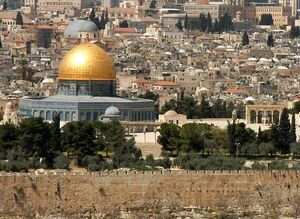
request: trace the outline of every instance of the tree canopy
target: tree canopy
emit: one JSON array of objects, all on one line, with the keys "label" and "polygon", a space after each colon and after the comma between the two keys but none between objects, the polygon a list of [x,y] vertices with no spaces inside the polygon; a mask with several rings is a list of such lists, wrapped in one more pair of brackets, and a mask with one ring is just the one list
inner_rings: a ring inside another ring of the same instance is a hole
[{"label": "tree canopy", "polygon": [[273,25],[273,18],[271,14],[262,14],[261,17],[259,24],[260,25]]}]

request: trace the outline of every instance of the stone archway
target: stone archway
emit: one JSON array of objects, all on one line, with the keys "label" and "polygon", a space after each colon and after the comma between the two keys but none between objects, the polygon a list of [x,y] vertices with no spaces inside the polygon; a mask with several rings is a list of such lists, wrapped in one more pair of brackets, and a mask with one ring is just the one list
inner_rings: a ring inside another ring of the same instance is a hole
[{"label": "stone archway", "polygon": [[250,113],[250,121],[251,125],[252,123],[256,123],[257,115],[255,110],[252,110]]}]

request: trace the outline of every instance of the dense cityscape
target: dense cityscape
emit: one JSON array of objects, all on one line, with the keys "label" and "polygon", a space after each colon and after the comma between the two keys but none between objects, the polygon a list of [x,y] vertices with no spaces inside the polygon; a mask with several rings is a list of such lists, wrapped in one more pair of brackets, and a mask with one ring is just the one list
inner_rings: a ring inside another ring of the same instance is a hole
[{"label": "dense cityscape", "polygon": [[[300,1],[250,0],[231,1],[225,0],[5,0],[0,0],[0,192],[6,201],[0,204],[0,216],[88,218],[239,218],[284,217],[296,218],[300,211],[300,193],[297,181],[300,164]],[[56,191],[42,196],[44,185]],[[109,206],[98,204],[109,196]],[[98,186],[99,197],[89,192]],[[75,192],[76,187],[86,191],[86,195]],[[34,202],[38,196],[42,200],[39,204]],[[132,178],[131,174],[135,174],[136,186]],[[178,189],[177,198],[172,196]],[[92,205],[82,206],[86,201]],[[7,182],[13,177],[13,183]]]}]

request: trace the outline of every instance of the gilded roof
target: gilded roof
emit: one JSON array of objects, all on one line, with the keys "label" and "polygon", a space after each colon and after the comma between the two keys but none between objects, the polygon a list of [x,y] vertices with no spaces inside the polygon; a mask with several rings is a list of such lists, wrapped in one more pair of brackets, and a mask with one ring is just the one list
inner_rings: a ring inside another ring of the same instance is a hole
[{"label": "gilded roof", "polygon": [[60,64],[58,74],[59,80],[116,80],[116,75],[115,68],[112,60],[106,52],[98,46],[94,44],[80,44],[67,53]]}]

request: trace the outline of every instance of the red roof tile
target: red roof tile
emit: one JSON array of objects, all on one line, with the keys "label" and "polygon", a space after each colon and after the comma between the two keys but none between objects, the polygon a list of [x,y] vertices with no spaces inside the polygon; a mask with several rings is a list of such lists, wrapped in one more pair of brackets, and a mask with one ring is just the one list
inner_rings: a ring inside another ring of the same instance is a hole
[{"label": "red roof tile", "polygon": [[158,81],[156,82],[152,85],[159,86],[179,86],[175,83],[170,81]]},{"label": "red roof tile", "polygon": [[147,84],[151,83],[151,82],[143,78],[136,80],[131,83],[143,84]]},{"label": "red roof tile", "polygon": [[117,33],[138,33],[137,29],[135,28],[114,28],[114,31]]}]

